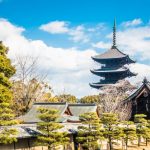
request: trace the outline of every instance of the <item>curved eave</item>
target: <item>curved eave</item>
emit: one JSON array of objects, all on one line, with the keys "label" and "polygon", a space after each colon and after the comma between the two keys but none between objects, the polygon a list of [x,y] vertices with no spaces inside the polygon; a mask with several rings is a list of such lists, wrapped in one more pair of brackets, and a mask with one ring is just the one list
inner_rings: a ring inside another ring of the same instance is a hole
[{"label": "curved eave", "polygon": [[91,83],[90,84],[89,83],[90,87],[94,88],[99,89],[104,86],[105,86],[105,84],[101,84]]},{"label": "curved eave", "polygon": [[122,59],[127,57],[127,55],[126,55],[122,57],[110,58],[99,58],[95,56],[90,57],[95,61],[98,62],[104,62],[110,60],[115,60]]},{"label": "curved eave", "polygon": [[110,70],[106,71],[98,71],[90,70],[91,72],[92,73],[96,75],[100,76],[108,74],[118,74],[130,71],[127,69],[125,70],[119,71],[113,70],[115,71]]},{"label": "curved eave", "polygon": [[133,76],[137,76],[137,73],[134,73],[129,71],[128,75],[131,77]]},{"label": "curved eave", "polygon": [[128,64],[135,63],[137,62],[133,60],[132,60],[128,55]]}]

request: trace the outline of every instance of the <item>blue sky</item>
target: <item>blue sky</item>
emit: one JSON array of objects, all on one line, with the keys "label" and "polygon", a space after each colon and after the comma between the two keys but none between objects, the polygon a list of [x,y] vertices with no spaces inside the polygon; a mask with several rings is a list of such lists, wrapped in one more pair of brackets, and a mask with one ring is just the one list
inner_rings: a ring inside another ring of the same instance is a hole
[{"label": "blue sky", "polygon": [[150,54],[149,50],[150,44],[150,23],[149,12],[150,0],[0,0],[0,40],[3,40],[5,44],[10,47],[9,57],[13,60],[15,60],[15,54],[27,55],[31,55],[34,57],[39,57],[39,67],[40,73],[48,73],[48,82],[53,86],[55,94],[60,94],[63,92],[70,93],[79,97],[91,94],[99,93],[88,86],[88,83],[100,80],[96,76],[92,75],[89,70],[99,66],[91,60],[91,56],[98,54],[103,52],[111,46],[112,32],[113,21],[115,17],[117,21],[117,45],[122,51],[130,55],[133,59],[137,61],[136,65],[130,66],[132,71],[139,73],[139,75],[131,80],[136,83],[142,80],[145,75],[150,80],[150,60]]},{"label": "blue sky", "polygon": [[112,23],[114,17],[118,18],[117,19],[118,24],[119,23],[123,21],[131,20],[138,17],[145,21],[149,20],[148,16],[149,12],[150,1],[148,0],[2,0],[2,2],[0,6],[0,13],[2,17],[7,18],[12,22],[23,26],[27,28],[33,28],[38,26],[41,24],[46,23],[50,21],[57,20],[64,20],[72,22],[75,24],[84,23],[91,23],[106,22],[110,24]]}]

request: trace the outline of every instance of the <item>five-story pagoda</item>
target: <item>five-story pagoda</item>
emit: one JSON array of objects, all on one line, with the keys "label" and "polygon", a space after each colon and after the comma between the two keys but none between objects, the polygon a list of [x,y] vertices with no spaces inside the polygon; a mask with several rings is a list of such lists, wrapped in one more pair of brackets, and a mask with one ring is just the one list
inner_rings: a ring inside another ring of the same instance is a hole
[{"label": "five-story pagoda", "polygon": [[101,68],[99,69],[97,69],[91,70],[92,73],[103,78],[98,82],[96,83],[91,83],[90,86],[94,88],[98,89],[106,85],[113,84],[114,84],[118,81],[127,78],[125,77],[129,77],[136,76],[136,74],[132,73],[129,69],[129,68],[124,65],[127,65],[133,63],[135,63],[135,61],[131,60],[128,55],[123,53],[117,48],[116,43],[116,22],[114,19],[113,36],[113,44],[111,48],[112,49],[110,49],[104,53],[99,55],[97,55],[91,58],[96,62],[101,64]]}]

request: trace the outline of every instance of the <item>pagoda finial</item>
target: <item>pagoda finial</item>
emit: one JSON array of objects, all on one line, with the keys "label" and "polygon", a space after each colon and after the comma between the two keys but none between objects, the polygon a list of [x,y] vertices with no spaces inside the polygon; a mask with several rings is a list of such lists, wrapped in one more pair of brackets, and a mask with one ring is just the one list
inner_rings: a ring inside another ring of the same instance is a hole
[{"label": "pagoda finial", "polygon": [[116,19],[114,19],[113,34],[113,43],[112,48],[115,48],[116,46]]}]

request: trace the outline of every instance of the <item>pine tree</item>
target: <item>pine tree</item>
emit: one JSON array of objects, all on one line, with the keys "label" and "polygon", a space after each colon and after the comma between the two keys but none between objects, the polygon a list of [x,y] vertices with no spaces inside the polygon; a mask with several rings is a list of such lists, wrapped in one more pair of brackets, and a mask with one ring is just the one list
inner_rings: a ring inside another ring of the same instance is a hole
[{"label": "pine tree", "polygon": [[39,117],[41,121],[37,124],[37,128],[41,133],[37,138],[37,143],[40,145],[49,147],[48,148],[48,150],[52,150],[53,149],[57,146],[62,145],[64,145],[68,143],[69,139],[67,136],[67,133],[58,131],[64,127],[59,123],[58,122],[59,117],[58,110],[54,109],[43,108],[39,108]]},{"label": "pine tree", "polygon": [[122,123],[123,127],[123,138],[126,146],[126,150],[127,150],[128,146],[128,142],[131,141],[135,140],[137,138],[135,124],[134,126],[134,122],[130,121],[125,121]]},{"label": "pine tree", "polygon": [[77,142],[81,145],[83,149],[88,150],[92,150],[90,149],[94,150],[98,149],[98,145],[97,141],[103,137],[101,130],[101,126],[99,118],[96,113],[90,112],[83,114],[80,116],[80,119],[83,125],[78,127]]},{"label": "pine tree", "polygon": [[146,134],[147,135],[146,138],[146,147],[148,143],[148,139],[150,139],[150,120],[147,120],[147,126],[148,130]]},{"label": "pine tree", "polygon": [[102,116],[101,120],[103,125],[104,125],[104,136],[107,140],[108,138],[108,142],[110,150],[114,149],[113,148],[114,139],[115,140],[121,139],[123,135],[123,131],[122,130],[118,125],[118,118],[116,114],[108,113],[103,113]]},{"label": "pine tree", "polygon": [[[146,139],[150,137],[150,131],[148,127],[147,128],[147,123],[148,125],[146,118],[145,120],[146,116],[147,115],[141,114],[137,114],[134,116],[134,120],[136,124],[136,131],[138,139],[138,146],[140,146],[141,138],[145,138]],[[147,145],[147,142],[146,143]]]},{"label": "pine tree", "polygon": [[14,117],[12,110],[11,111],[12,98],[12,94],[11,90],[12,82],[11,84],[10,79],[15,73],[15,69],[11,64],[11,62],[9,58],[7,58],[7,56],[8,48],[4,46],[2,42],[0,42],[0,125],[1,129],[0,134],[0,143],[5,143],[3,144],[11,143],[14,141],[16,141],[16,139],[14,136],[17,132],[16,130],[8,127],[9,126],[16,124],[16,120],[15,122]]}]

